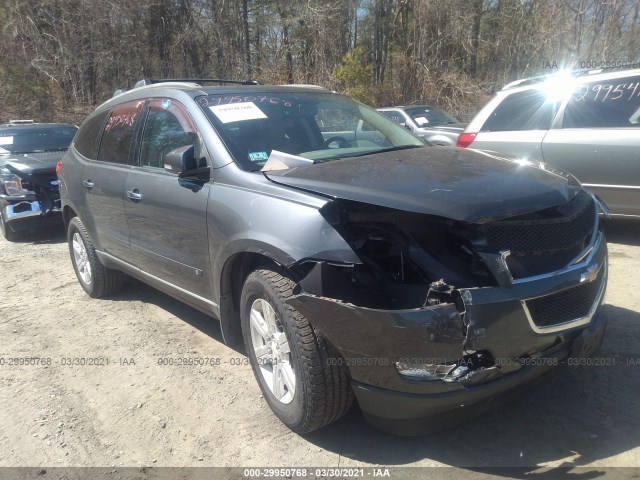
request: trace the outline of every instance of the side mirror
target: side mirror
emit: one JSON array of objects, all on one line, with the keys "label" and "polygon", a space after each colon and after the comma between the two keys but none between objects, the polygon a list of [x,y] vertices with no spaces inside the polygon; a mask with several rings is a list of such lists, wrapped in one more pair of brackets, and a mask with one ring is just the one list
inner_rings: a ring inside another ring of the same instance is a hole
[{"label": "side mirror", "polygon": [[208,179],[210,175],[210,167],[199,167],[198,162],[195,157],[195,150],[193,145],[186,145],[170,151],[164,156],[163,161],[165,171],[175,174],[182,178],[187,178]]}]

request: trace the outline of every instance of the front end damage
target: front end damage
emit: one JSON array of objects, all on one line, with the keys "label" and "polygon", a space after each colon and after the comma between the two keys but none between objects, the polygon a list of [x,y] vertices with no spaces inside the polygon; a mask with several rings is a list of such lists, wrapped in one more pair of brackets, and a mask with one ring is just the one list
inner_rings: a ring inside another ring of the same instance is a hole
[{"label": "front end damage", "polygon": [[36,170],[9,163],[0,168],[0,205],[2,209],[2,220],[12,231],[16,232],[40,226],[45,221],[51,221],[60,220],[56,217],[61,211],[61,205],[57,177],[53,168]]},{"label": "front end damage", "polygon": [[507,219],[469,223],[338,199],[327,204],[321,214],[346,240],[362,261],[358,265],[309,258],[294,265],[301,290],[288,302],[308,318],[335,349],[336,361],[349,371],[361,409],[376,426],[399,433],[418,433],[457,421],[498,399],[552,370],[570,356],[590,356],[601,344],[606,319],[598,315],[608,278],[606,241],[599,227],[597,200],[583,190],[566,204]]}]

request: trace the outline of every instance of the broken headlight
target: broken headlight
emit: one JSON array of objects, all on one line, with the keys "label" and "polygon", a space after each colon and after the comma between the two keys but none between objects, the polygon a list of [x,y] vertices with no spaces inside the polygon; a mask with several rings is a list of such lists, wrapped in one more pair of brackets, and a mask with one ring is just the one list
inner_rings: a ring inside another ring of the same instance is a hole
[{"label": "broken headlight", "polygon": [[22,181],[20,177],[14,174],[10,173],[0,173],[0,180],[2,184],[7,195],[23,195],[29,192],[23,188]]}]

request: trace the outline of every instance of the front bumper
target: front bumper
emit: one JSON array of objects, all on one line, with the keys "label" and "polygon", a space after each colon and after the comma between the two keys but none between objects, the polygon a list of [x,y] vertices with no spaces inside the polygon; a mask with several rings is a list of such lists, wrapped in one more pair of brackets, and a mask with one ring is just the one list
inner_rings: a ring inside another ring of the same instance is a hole
[{"label": "front bumper", "polygon": [[387,432],[400,435],[420,435],[451,427],[495,408],[521,395],[545,378],[569,357],[581,358],[590,356],[601,346],[607,321],[606,316],[600,313],[592,321],[592,325],[580,332],[571,345],[563,345],[547,353],[532,365],[525,366],[519,370],[489,382],[460,390],[437,394],[423,394],[399,392],[380,388],[354,381],[352,385],[360,407],[369,422],[376,427]]},{"label": "front bumper", "polygon": [[6,225],[10,227],[13,231],[17,232],[39,227],[45,224],[59,224],[61,211],[60,204],[60,200],[54,201],[53,208],[48,212],[43,211],[39,200],[29,197],[14,197],[3,195],[0,204],[2,207],[2,216]]},{"label": "front bumper", "polygon": [[[308,318],[319,332],[327,338],[339,355],[334,360],[348,368],[360,407],[372,422],[381,428],[397,432],[406,426],[410,434],[413,427],[423,433],[424,426],[449,425],[492,406],[494,398],[504,399],[552,370],[570,355],[585,356],[592,354],[601,344],[606,320],[598,311],[605,293],[607,274],[607,251],[604,236],[600,233],[588,255],[575,265],[554,273],[509,285],[459,290],[465,309],[463,316],[454,304],[448,303],[423,308],[406,310],[379,310],[359,307],[332,299],[302,293],[289,300],[290,304]],[[487,352],[496,364],[472,369],[469,373],[453,379],[437,380],[412,379],[400,374],[399,363],[450,365],[457,362],[470,352]],[[555,305],[554,301],[589,288],[589,303],[584,311],[574,318],[571,300],[564,314],[559,307],[557,321],[539,320],[534,311],[540,300],[551,299],[552,316]]]}]

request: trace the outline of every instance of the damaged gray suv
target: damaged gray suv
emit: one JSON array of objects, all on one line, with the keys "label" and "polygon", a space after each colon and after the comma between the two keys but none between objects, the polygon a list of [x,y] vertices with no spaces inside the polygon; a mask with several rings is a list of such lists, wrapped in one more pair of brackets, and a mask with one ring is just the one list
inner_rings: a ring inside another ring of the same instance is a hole
[{"label": "damaged gray suv", "polygon": [[72,263],[82,288],[95,299],[116,292],[128,274],[218,319],[226,343],[243,343],[264,398],[278,418],[297,433],[311,432],[346,414],[355,399],[371,424],[390,432],[416,434],[475,415],[554,369],[568,358],[590,356],[602,342],[606,320],[599,312],[607,280],[607,248],[598,217],[601,203],[568,174],[465,149],[427,147],[418,138],[363,104],[315,86],[267,86],[229,82],[207,87],[204,81],[148,81],[102,104],[83,124],[59,168],[60,189]]}]

